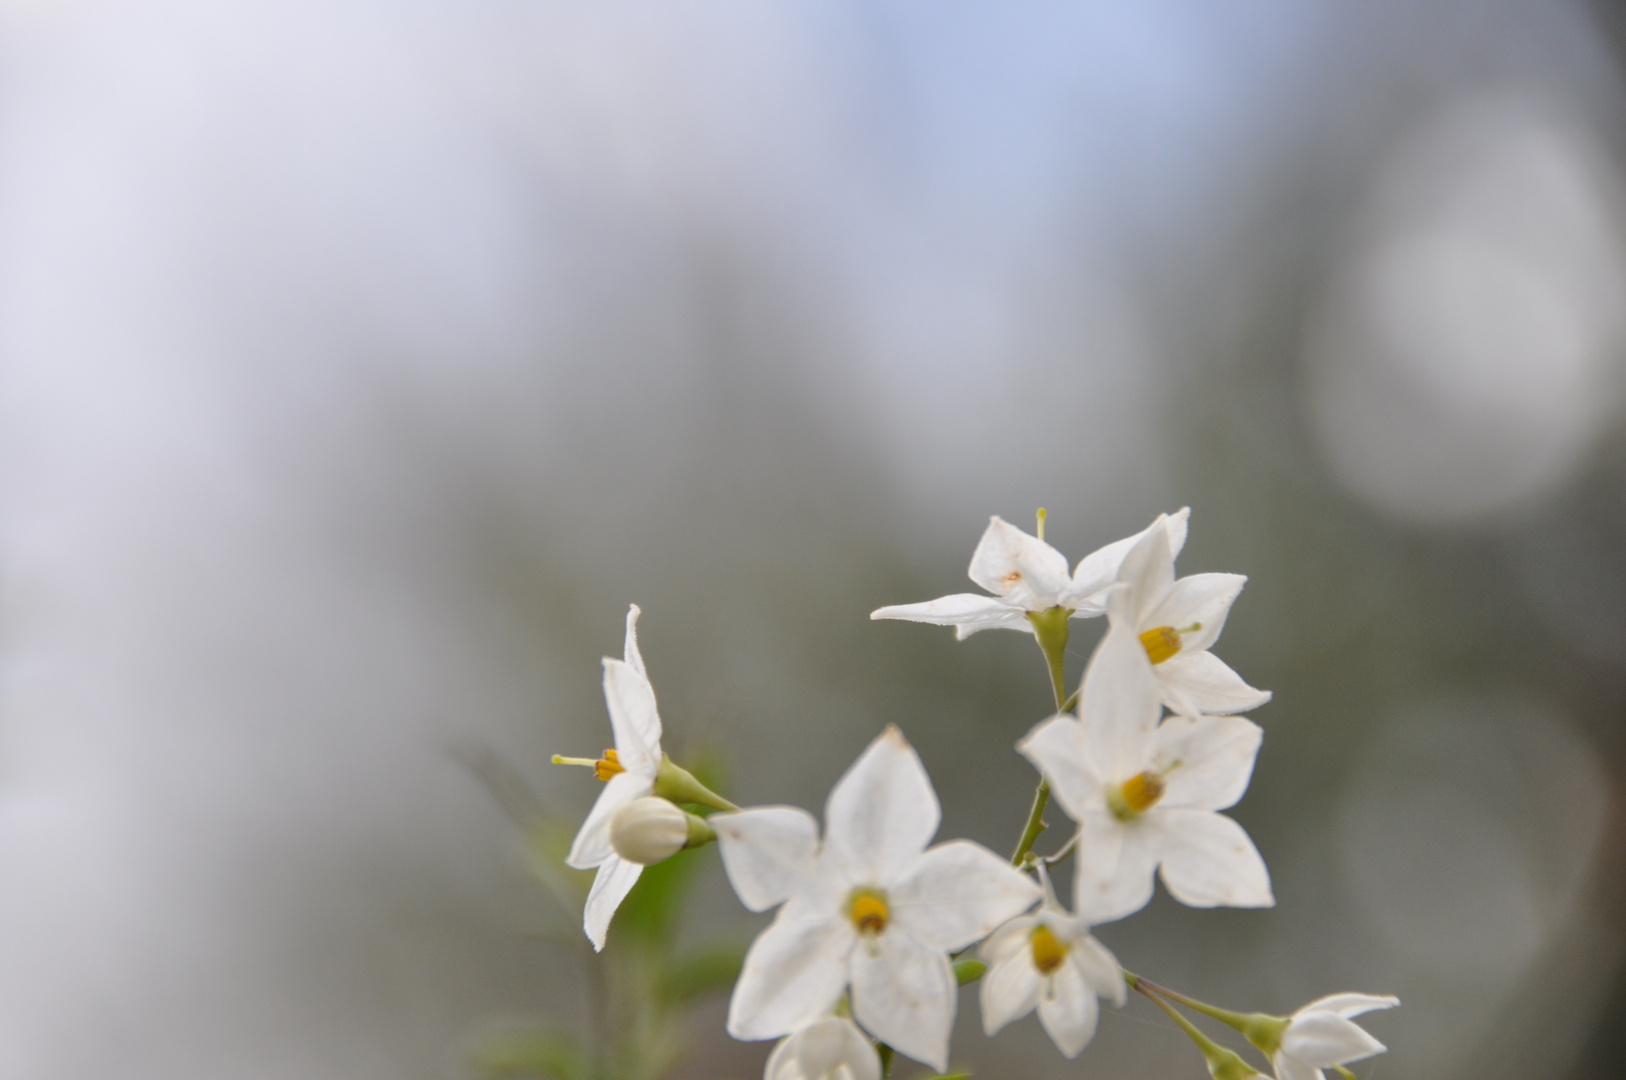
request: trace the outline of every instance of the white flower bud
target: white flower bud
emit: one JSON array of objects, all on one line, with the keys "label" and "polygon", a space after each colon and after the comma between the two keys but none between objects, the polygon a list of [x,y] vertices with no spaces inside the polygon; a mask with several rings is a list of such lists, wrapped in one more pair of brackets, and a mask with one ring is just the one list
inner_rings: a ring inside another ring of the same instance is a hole
[{"label": "white flower bud", "polygon": [[668,800],[651,796],[634,799],[615,812],[609,824],[610,843],[617,854],[626,861],[642,865],[658,863],[685,847],[689,837],[689,815]]}]

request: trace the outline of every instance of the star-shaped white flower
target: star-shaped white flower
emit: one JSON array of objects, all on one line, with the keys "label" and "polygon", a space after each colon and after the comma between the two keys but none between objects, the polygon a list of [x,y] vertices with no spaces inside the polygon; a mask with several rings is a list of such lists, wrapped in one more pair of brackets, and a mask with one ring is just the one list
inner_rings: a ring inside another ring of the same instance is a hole
[{"label": "star-shaped white flower", "polygon": [[1172,711],[1184,715],[1244,713],[1269,701],[1272,693],[1254,688],[1209,651],[1222,631],[1228,612],[1247,580],[1242,574],[1206,573],[1174,579],[1174,561],[1181,547],[1168,530],[1151,529],[1141,535],[1122,558],[1120,569],[1121,592],[1106,601],[1113,617],[1130,621],[1162,688],[1163,699]]},{"label": "star-shaped white flower", "polygon": [[759,912],[783,904],[773,923],[752,944],[730,1001],[728,1031],[744,1041],[784,1036],[830,1014],[849,985],[854,1018],[873,1035],[899,1051],[940,1070],[946,1067],[957,985],[947,953],[974,942],[1039,899],[1038,885],[998,856],[975,843],[959,839],[927,849],[941,819],[938,801],[918,756],[896,727],[887,727],[836,784],[827,801],[822,845],[816,820],[803,809],[768,807],[711,815],[727,875],[744,906]]},{"label": "star-shaped white flower", "polygon": [[1115,957],[1088,933],[1088,923],[1062,909],[1045,877],[1043,906],[1035,913],[1017,917],[993,933],[979,948],[979,956],[990,965],[981,982],[980,999],[985,1033],[991,1036],[1006,1025],[1037,1008],[1042,1026],[1067,1058],[1076,1057],[1094,1036],[1099,1013],[1097,997],[1105,997],[1122,1007],[1127,987]]},{"label": "star-shaped white flower", "polygon": [[1271,1056],[1278,1080],[1325,1080],[1324,1069],[1363,1059],[1385,1051],[1385,1046],[1353,1022],[1351,1018],[1373,1010],[1391,1008],[1400,1005],[1398,997],[1341,993],[1328,996],[1308,1004],[1293,1014],[1282,1033],[1279,1047]]},{"label": "star-shaped white flower", "polygon": [[1115,620],[1089,663],[1082,688],[1079,720],[1063,713],[1039,724],[1017,747],[1046,778],[1062,807],[1079,825],[1075,902],[1079,915],[1093,924],[1117,919],[1136,911],[1150,900],[1157,867],[1170,894],[1187,905],[1256,907],[1273,905],[1268,873],[1254,845],[1236,822],[1216,812],[1236,804],[1247,787],[1262,735],[1258,726],[1242,717],[1172,717],[1160,724],[1160,689],[1130,628]]},{"label": "star-shaped white flower", "polygon": [[594,766],[596,774],[607,783],[577,835],[566,861],[576,869],[599,869],[584,908],[584,930],[597,951],[603,948],[610,919],[641,873],[642,865],[620,857],[611,842],[611,823],[617,811],[652,792],[661,763],[661,724],[652,687],[648,679],[636,640],[636,624],[641,609],[632,604],[627,615],[624,659],[604,658],[604,689],[615,745],[599,760],[577,762]]},{"label": "star-shaped white flower", "polygon": [[832,1016],[812,1022],[781,1041],[767,1061],[763,1080],[881,1080],[882,1072],[876,1049],[851,1020]]},{"label": "star-shaped white flower", "polygon": [[1069,577],[1066,558],[1051,545],[993,516],[974,553],[968,573],[974,582],[994,595],[954,594],[928,602],[884,607],[872,612],[871,619],[898,619],[955,627],[958,640],[985,629],[1000,628],[1034,632],[1027,615],[1058,607],[1070,609],[1074,618],[1097,617],[1105,612],[1105,592],[1116,582],[1125,556],[1142,538],[1153,532],[1163,533],[1176,553],[1185,541],[1188,509],[1172,515],[1162,515],[1144,531],[1106,546],[1085,557]]}]

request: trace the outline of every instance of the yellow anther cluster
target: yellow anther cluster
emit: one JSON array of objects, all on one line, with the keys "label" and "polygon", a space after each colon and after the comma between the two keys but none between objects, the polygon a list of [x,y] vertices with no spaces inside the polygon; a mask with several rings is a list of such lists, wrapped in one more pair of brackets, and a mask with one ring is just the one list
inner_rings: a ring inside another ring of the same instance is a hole
[{"label": "yellow anther cluster", "polygon": [[1162,663],[1179,653],[1182,643],[1180,633],[1171,626],[1161,626],[1138,635],[1153,665]]},{"label": "yellow anther cluster", "polygon": [[888,924],[890,912],[884,894],[872,889],[859,889],[854,891],[849,904],[849,915],[855,925],[862,934],[873,934],[881,932]]},{"label": "yellow anther cluster", "polygon": [[1150,772],[1141,772],[1124,783],[1116,792],[1109,792],[1109,803],[1114,815],[1123,820],[1129,820],[1139,816],[1158,802],[1164,794],[1165,786],[1161,775]]},{"label": "yellow anther cluster", "polygon": [[1056,938],[1047,926],[1041,924],[1031,932],[1030,941],[1035,965],[1042,974],[1049,975],[1063,964],[1071,946]]},{"label": "yellow anther cluster", "polygon": [[614,749],[606,749],[601,759],[594,763],[594,771],[596,778],[602,781],[607,781],[616,775],[625,771],[624,767],[619,764],[617,753]]}]

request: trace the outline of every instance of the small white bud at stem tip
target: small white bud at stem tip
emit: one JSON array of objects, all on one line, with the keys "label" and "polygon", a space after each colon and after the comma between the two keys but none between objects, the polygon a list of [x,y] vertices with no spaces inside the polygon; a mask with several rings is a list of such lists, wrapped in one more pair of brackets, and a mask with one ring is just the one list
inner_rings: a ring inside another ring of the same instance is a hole
[{"label": "small white bud at stem tip", "polygon": [[612,816],[609,826],[609,836],[612,847],[622,859],[642,865],[658,863],[685,847],[689,837],[688,815],[673,803],[661,798],[649,796],[630,801]]}]

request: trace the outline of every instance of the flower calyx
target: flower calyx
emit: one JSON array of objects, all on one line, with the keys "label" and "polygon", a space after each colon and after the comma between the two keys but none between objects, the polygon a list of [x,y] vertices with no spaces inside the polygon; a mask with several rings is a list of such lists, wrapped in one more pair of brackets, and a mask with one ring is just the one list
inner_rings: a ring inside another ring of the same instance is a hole
[{"label": "flower calyx", "polygon": [[738,806],[714,792],[699,781],[689,772],[676,764],[663,753],[654,782],[652,793],[673,803],[698,805],[713,810],[728,811],[739,810]]}]

